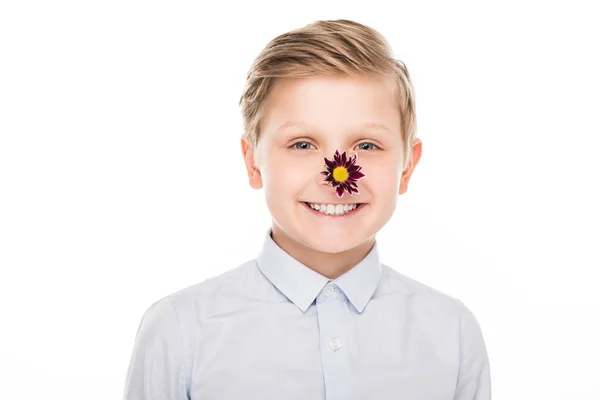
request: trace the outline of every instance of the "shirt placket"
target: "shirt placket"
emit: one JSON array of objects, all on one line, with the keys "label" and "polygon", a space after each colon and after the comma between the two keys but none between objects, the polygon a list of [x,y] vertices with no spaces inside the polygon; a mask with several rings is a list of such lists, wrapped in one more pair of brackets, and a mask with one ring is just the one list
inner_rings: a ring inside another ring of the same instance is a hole
[{"label": "shirt placket", "polygon": [[316,302],[319,326],[321,359],[325,384],[326,400],[347,400],[351,398],[352,389],[352,382],[350,374],[348,354],[350,342],[350,333],[348,323],[348,316],[347,299],[339,288],[333,282],[329,282],[318,296]]}]

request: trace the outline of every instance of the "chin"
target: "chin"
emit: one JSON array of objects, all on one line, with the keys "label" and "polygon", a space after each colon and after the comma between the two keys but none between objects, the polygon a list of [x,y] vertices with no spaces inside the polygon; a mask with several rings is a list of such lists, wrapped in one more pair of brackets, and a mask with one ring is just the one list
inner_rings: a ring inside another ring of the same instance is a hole
[{"label": "chin", "polygon": [[359,238],[360,234],[356,233],[350,233],[346,232],[342,234],[332,232],[328,232],[325,230],[318,230],[310,233],[301,231],[299,240],[307,247],[313,250],[325,253],[340,253],[351,249],[359,245],[364,241]]},{"label": "chin", "polygon": [[344,252],[349,250],[353,248],[355,246],[350,246],[350,248],[347,244],[343,243],[330,243],[332,244],[321,245],[314,249],[315,250],[324,253],[335,254]]}]

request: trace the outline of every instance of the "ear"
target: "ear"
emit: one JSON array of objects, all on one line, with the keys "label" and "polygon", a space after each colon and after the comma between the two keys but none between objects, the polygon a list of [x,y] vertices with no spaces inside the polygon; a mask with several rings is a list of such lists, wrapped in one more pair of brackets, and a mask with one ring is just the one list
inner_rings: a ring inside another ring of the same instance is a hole
[{"label": "ear", "polygon": [[254,151],[246,140],[243,136],[241,139],[241,144],[242,154],[246,165],[250,186],[255,189],[259,189],[263,187],[262,177],[260,171],[257,167],[255,161]]},{"label": "ear", "polygon": [[412,174],[414,170],[420,159],[422,150],[422,141],[416,138],[412,148],[412,156],[408,164],[407,168],[403,171],[400,184],[399,191],[399,195],[406,193],[408,186],[409,181]]}]

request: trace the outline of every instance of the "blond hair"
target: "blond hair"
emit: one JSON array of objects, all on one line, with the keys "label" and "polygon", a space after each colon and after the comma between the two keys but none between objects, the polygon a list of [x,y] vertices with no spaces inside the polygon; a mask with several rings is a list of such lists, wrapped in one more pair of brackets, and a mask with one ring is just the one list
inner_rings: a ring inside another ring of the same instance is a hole
[{"label": "blond hair", "polygon": [[256,149],[260,136],[260,124],[266,112],[265,104],[269,93],[277,79],[332,75],[368,75],[393,79],[401,120],[401,133],[404,159],[402,169],[404,170],[411,156],[412,148],[416,135],[415,95],[408,71],[403,62],[395,59],[390,46],[386,39],[374,29],[351,20],[328,20],[315,22],[304,27],[283,34],[270,41],[254,61],[248,73],[245,89],[240,99],[244,128],[243,136],[252,149]]}]

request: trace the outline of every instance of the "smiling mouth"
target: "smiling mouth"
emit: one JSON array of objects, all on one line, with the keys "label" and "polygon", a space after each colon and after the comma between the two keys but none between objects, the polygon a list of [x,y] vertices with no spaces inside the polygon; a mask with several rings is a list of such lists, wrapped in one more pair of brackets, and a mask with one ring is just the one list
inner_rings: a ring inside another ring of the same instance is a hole
[{"label": "smiling mouth", "polygon": [[331,204],[324,204],[314,203],[302,202],[305,206],[309,208],[312,212],[318,213],[323,215],[334,216],[342,216],[354,213],[365,205],[365,203],[349,203],[341,205]]}]

